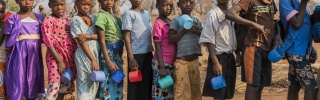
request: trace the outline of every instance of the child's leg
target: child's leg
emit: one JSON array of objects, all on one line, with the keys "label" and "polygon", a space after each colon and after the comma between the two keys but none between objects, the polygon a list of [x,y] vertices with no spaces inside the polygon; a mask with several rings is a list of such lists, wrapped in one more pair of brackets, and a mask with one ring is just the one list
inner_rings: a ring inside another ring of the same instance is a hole
[{"label": "child's leg", "polygon": [[[160,88],[159,83],[158,85],[159,69],[159,64],[157,60],[154,60],[152,61],[153,75],[152,92],[152,100],[172,100],[173,98],[173,86],[169,86],[168,88],[164,89]],[[167,74],[171,74],[173,77],[175,75],[172,75],[174,73],[173,66],[167,63],[165,63],[166,71],[167,69]]]},{"label": "child's leg", "polygon": [[175,63],[175,71],[174,69],[175,74],[175,78],[174,93],[174,99],[177,100],[192,100],[191,97],[191,90],[189,78],[189,73],[188,71],[189,67],[187,67],[189,64],[189,62],[177,59]]},{"label": "child's leg", "polygon": [[[288,81],[290,81],[290,85],[299,84],[305,90],[305,94],[304,99],[307,100],[315,100],[316,98],[317,88],[317,84],[315,80],[315,79],[311,66],[310,62],[304,57],[302,57],[298,55],[294,55],[288,54],[287,56],[289,64],[290,64],[293,66],[293,70],[289,70],[289,76],[291,73],[295,75],[295,80],[292,79]],[[298,80],[298,82],[294,83],[293,82],[295,81]],[[299,99],[297,98],[292,98],[295,99]]]},{"label": "child's leg", "polygon": [[[139,98],[138,95],[141,89],[139,87],[141,83],[142,82],[130,82],[129,77],[128,80],[128,90],[127,99],[130,100],[141,100],[137,98]],[[146,54],[134,54],[134,57],[137,62],[139,66],[138,65],[140,72],[141,70],[143,76],[144,72],[140,69],[144,69],[141,67],[143,67],[144,59],[146,58]],[[128,68],[128,72],[131,72],[131,70],[132,69]],[[142,76],[142,80],[146,79],[144,78],[146,77]],[[152,68],[150,67],[151,65],[151,63],[150,65],[149,67]],[[148,100],[147,98],[146,100]],[[150,95],[150,92],[149,93]]]},{"label": "child's leg", "polygon": [[[150,100],[152,99],[151,94],[152,88],[151,90],[152,84],[152,69],[151,65],[152,67],[152,62],[153,56],[151,52],[150,52],[146,54],[145,55],[145,56],[143,60],[143,62],[140,67],[141,68],[140,70],[142,73],[142,80],[138,86],[139,89],[137,97],[138,95],[138,100]],[[142,90],[144,91],[141,91]]]},{"label": "child's leg", "polygon": [[75,90],[74,82],[70,82],[66,84],[59,82],[49,82],[48,85],[49,85],[49,89],[48,90],[46,99],[49,100],[53,100],[57,99],[59,100],[63,100],[63,99],[65,95],[66,94],[73,93]]},{"label": "child's leg", "polygon": [[[103,82],[99,84],[101,84],[100,86],[99,95],[100,100],[118,100],[122,99],[123,95],[122,93],[123,89],[123,82],[117,83],[111,78],[106,78],[108,79]],[[119,67],[119,70],[122,70],[122,61],[120,55],[116,52],[108,51],[109,56],[111,61]],[[111,77],[112,73],[109,73],[108,69],[106,68],[107,66],[107,65],[104,59],[99,59],[103,61],[100,62],[101,65],[99,66],[106,66],[106,67],[100,69],[101,71],[102,69],[106,76],[107,77]],[[104,58],[102,53],[101,57],[102,56],[101,58]]]},{"label": "child's leg", "polygon": [[245,78],[243,81],[247,82],[247,86],[245,98],[247,99],[245,100],[260,100],[263,87],[264,86],[269,86],[271,83],[271,71],[272,71],[271,67],[271,63],[268,59],[267,54],[268,56],[268,52],[265,51],[260,48],[253,46],[249,46],[251,47],[246,47],[246,49],[244,53],[244,68]]},{"label": "child's leg", "polygon": [[196,60],[190,62],[188,66],[188,70],[189,68],[188,72],[190,84],[191,92],[191,100],[202,100],[201,90],[200,87],[201,83],[200,83],[201,81],[199,69],[199,62],[198,60],[200,59],[196,59]]}]

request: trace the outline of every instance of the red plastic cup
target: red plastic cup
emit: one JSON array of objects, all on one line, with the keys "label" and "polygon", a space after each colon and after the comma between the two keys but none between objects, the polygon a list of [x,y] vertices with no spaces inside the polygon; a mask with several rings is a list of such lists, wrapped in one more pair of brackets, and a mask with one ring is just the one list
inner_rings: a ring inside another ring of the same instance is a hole
[{"label": "red plastic cup", "polygon": [[135,70],[137,71],[131,71],[129,74],[129,81],[132,82],[138,82],[142,81],[142,74],[140,70]]}]

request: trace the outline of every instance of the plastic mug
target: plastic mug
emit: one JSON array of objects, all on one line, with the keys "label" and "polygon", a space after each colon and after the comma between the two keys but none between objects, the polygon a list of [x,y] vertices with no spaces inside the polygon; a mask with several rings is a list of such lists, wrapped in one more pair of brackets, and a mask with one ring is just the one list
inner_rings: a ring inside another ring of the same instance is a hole
[{"label": "plastic mug", "polygon": [[269,60],[274,63],[276,63],[277,62],[285,56],[285,53],[280,47],[276,46],[273,50],[272,49],[268,55]]},{"label": "plastic mug", "polygon": [[120,83],[124,78],[125,77],[124,73],[120,70],[119,69],[117,70],[113,73],[111,77],[116,83]]},{"label": "plastic mug", "polygon": [[161,88],[164,89],[165,89],[170,86],[174,84],[173,77],[172,79],[171,75],[166,75],[166,76],[162,78],[158,77],[158,82]]},{"label": "plastic mug", "polygon": [[131,71],[129,74],[129,81],[132,82],[138,82],[142,81],[142,74],[140,70],[135,70],[137,71]]},{"label": "plastic mug", "polygon": [[193,20],[192,19],[189,15],[185,14],[184,14],[180,16],[179,21],[180,26],[185,27],[183,28],[188,29],[192,28],[193,24]]},{"label": "plastic mug", "polygon": [[217,90],[222,88],[226,86],[226,84],[223,76],[221,75],[219,75],[211,79],[211,84],[214,90]]},{"label": "plastic mug", "polygon": [[61,81],[64,83],[69,83],[71,80],[73,76],[73,74],[71,70],[70,69],[66,69],[62,76],[61,77]]},{"label": "plastic mug", "polygon": [[105,81],[106,78],[104,72],[102,71],[92,71],[90,78],[91,78],[91,81],[96,82],[101,82]]}]

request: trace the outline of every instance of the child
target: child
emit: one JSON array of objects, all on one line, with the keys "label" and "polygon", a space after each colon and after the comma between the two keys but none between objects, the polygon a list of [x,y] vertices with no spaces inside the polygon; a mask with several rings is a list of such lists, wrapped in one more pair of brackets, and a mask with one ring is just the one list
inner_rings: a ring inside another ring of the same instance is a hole
[{"label": "child", "polygon": [[153,32],[153,41],[155,45],[155,49],[156,49],[153,60],[153,74],[152,95],[152,99],[155,100],[169,100],[173,99],[173,86],[171,86],[165,89],[161,89],[158,83],[158,77],[163,77],[170,74],[173,76],[174,72],[174,68],[173,65],[175,60],[176,52],[176,44],[170,44],[169,41],[169,34],[170,22],[171,20],[167,17],[171,14],[173,5],[173,1],[171,0],[157,0],[157,2],[156,6],[159,12],[159,16],[156,20],[154,24],[152,34]]},{"label": "child", "polygon": [[[234,94],[235,89],[236,77],[236,66],[235,58],[233,54],[237,47],[236,36],[235,32],[233,28],[234,27],[234,23],[224,17],[228,10],[228,0],[217,0],[218,4],[213,6],[212,10],[208,12],[208,13],[205,19],[205,24],[200,37],[200,42],[207,46],[209,53],[207,72],[205,82],[203,89],[203,96],[212,96],[215,100],[219,100],[232,99]],[[216,90],[213,89],[211,85],[211,79],[218,75],[222,75],[224,78],[226,83],[226,87]]]},{"label": "child", "polygon": [[124,43],[123,42],[123,35],[120,28],[121,24],[121,19],[113,13],[112,14],[112,9],[115,3],[115,1],[111,0],[106,1],[104,0],[99,0],[100,6],[101,4],[101,9],[97,15],[97,19],[95,23],[96,28],[97,27],[100,46],[101,47],[100,60],[100,65],[101,70],[105,73],[107,78],[104,82],[100,84],[99,92],[99,96],[100,100],[118,100],[122,99],[123,95],[122,93],[123,89],[123,82],[119,83],[116,83],[111,77],[112,73],[113,73],[117,70],[121,70],[122,72],[122,55]]},{"label": "child", "polygon": [[287,27],[287,36],[284,41],[282,48],[286,54],[287,60],[291,66],[289,66],[288,77],[289,84],[288,95],[288,100],[295,100],[299,98],[299,92],[302,87],[304,90],[304,100],[316,100],[317,96],[318,87],[311,67],[311,63],[314,56],[311,55],[313,38],[312,40],[312,32],[311,30],[312,26],[310,18],[310,13],[311,15],[310,9],[308,5],[308,0],[280,0],[279,9],[280,7],[280,17],[284,27]]},{"label": "child", "polygon": [[[237,23],[246,25],[248,27],[246,35],[243,41],[244,41],[245,48],[243,56],[244,65],[242,69],[242,81],[247,82],[246,92],[245,97],[246,100],[260,100],[261,98],[262,91],[265,86],[270,86],[271,82],[272,69],[271,68],[271,63],[268,58],[268,54],[271,48],[272,49],[271,45],[274,39],[275,34],[274,25],[274,15],[277,10],[273,0],[241,0],[231,8],[226,16],[229,19]],[[238,12],[246,12],[245,19],[239,16]]]},{"label": "child", "polygon": [[128,56],[128,63],[129,67],[128,72],[132,71],[139,70],[142,72],[142,81],[140,82],[128,82],[128,97],[127,95],[128,100],[151,100],[151,96],[152,76],[152,52],[153,50],[151,36],[152,27],[150,21],[150,17],[149,12],[141,8],[141,4],[143,0],[130,0],[131,4],[132,4],[132,8],[126,11],[122,16],[123,23],[122,26],[123,33],[124,33],[126,48]]},{"label": "child", "polygon": [[98,50],[99,46],[98,44],[96,30],[93,24],[95,20],[95,16],[93,15],[88,15],[90,11],[91,0],[76,0],[75,4],[78,10],[78,11],[77,15],[72,18],[70,23],[71,27],[71,33],[75,39],[76,39],[79,46],[76,51],[75,54],[75,62],[77,69],[77,78],[76,76],[77,82],[77,92],[79,100],[94,100],[96,96],[97,90],[98,92],[99,83],[97,82],[92,82],[89,77],[93,70],[98,71],[99,69],[99,65],[97,62],[99,61],[98,56],[99,58],[99,52]]},{"label": "child", "polygon": [[44,93],[44,81],[42,59],[41,51],[40,28],[40,24],[42,20],[42,16],[38,14],[31,12],[32,8],[33,2],[28,1],[24,0],[16,0],[20,7],[19,12],[10,16],[7,21],[4,33],[9,36],[6,42],[6,52],[8,53],[4,81],[5,79],[6,95],[12,100],[22,100],[24,97],[28,99],[35,99],[39,93]]},{"label": "child", "polygon": [[175,76],[174,95],[174,99],[179,100],[202,100],[200,85],[199,63],[198,58],[201,54],[201,50],[199,42],[199,37],[201,33],[202,28],[202,24],[199,18],[190,14],[192,12],[195,5],[195,0],[179,0],[178,5],[180,8],[183,14],[189,15],[192,19],[194,23],[194,26],[190,29],[186,29],[179,25],[179,20],[180,16],[174,18],[171,22],[170,27],[170,31],[169,42],[173,44],[174,43],[178,44],[177,45],[177,54],[175,64]]},{"label": "child", "polygon": [[[65,4],[66,4],[65,0],[49,0],[49,6],[52,10],[52,14],[48,16],[45,18],[41,27],[43,37],[43,41],[46,46],[47,46],[48,50],[46,53],[46,61],[48,69],[48,84],[49,86],[46,99],[52,100],[53,99],[63,100],[65,94],[71,93],[75,90],[74,86],[74,82],[76,75],[77,77],[76,70],[74,54],[77,47],[76,43],[72,37],[71,33],[66,32],[66,28],[70,27],[69,26],[69,22],[65,16],[63,16],[63,15],[65,11]],[[73,75],[72,80],[68,83],[62,83],[60,80],[61,75],[63,74],[66,69],[70,69],[72,71]]]}]

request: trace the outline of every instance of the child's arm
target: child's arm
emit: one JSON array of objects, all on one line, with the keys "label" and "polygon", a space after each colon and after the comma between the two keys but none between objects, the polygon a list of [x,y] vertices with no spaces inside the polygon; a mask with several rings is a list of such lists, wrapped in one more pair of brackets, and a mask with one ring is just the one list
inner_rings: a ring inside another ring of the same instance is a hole
[{"label": "child's arm", "polygon": [[213,73],[216,75],[218,75],[222,74],[222,67],[218,60],[216,56],[215,46],[214,45],[210,43],[206,43],[208,48],[209,53],[209,57],[210,57],[213,63],[213,67],[212,65],[213,69]]},{"label": "child's arm", "polygon": [[125,45],[127,53],[129,59],[128,63],[129,61],[129,66],[131,70],[137,70],[138,68],[138,64],[133,55],[131,44],[130,38],[131,32],[128,30],[124,30],[123,32],[125,36],[124,37]]},{"label": "child's arm", "polygon": [[100,47],[102,52],[104,56],[104,58],[107,64],[107,67],[110,73],[111,73],[115,72],[118,68],[118,66],[112,62],[109,55],[108,56],[107,48],[105,40],[105,35],[104,30],[99,27],[97,27],[99,40],[100,44]]},{"label": "child's arm", "polygon": [[98,40],[98,35],[96,34],[77,34],[77,39],[78,43],[81,43],[87,40]]},{"label": "child's arm", "polygon": [[184,29],[180,32],[178,34],[175,30],[171,29],[170,28],[169,35],[169,41],[171,44],[175,43],[181,39],[186,33],[190,32],[192,28],[190,29]]},{"label": "child's arm", "polygon": [[162,54],[161,43],[159,42],[154,42],[156,51],[155,52],[157,56],[157,58],[159,65],[159,74],[162,78],[163,77],[167,74],[166,71],[163,58]]},{"label": "child's arm", "polygon": [[237,5],[234,5],[228,12],[226,15],[226,18],[237,23],[249,26],[257,29],[263,33],[266,33],[264,29],[264,26],[258,24],[249,20],[243,18],[238,15],[238,13],[243,9],[239,6]]},{"label": "child's arm", "polygon": [[293,7],[290,1],[291,0],[285,1],[284,0],[280,2],[279,7],[279,8],[284,9],[280,11],[281,16],[285,16],[287,21],[291,23],[290,24],[294,27],[292,28],[299,29],[301,27],[304,22],[304,19],[306,12],[307,5],[309,0],[301,0],[301,2],[300,6],[299,11],[296,11]]},{"label": "child's arm", "polygon": [[58,54],[56,51],[56,49],[52,46],[48,47],[47,47],[50,52],[53,56],[57,62],[59,69],[59,71],[61,74],[64,73],[64,72],[66,68],[66,66],[63,60]]},{"label": "child's arm", "polygon": [[97,62],[94,57],[90,51],[89,47],[86,41],[81,42],[83,43],[79,43],[85,54],[87,55],[91,62],[93,70],[98,71],[99,69],[98,63]]}]

